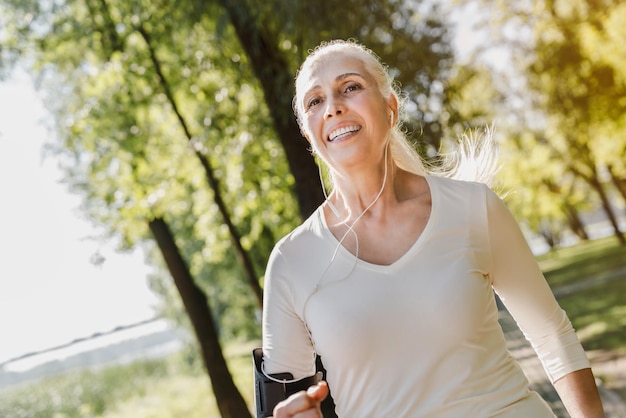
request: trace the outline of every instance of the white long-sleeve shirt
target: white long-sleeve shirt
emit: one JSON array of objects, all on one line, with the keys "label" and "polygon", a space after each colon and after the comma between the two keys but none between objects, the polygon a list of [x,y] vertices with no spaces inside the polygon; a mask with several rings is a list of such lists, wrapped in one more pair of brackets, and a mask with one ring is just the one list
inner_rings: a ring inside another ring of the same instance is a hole
[{"label": "white long-sleeve shirt", "polygon": [[321,355],[338,416],[342,418],[401,417],[553,417],[550,407],[534,392],[529,391],[527,379],[507,350],[493,294],[495,290],[537,352],[552,382],[573,371],[589,367],[589,363],[569,320],[554,298],[516,222],[502,201],[486,185],[427,176],[432,202],[431,215],[423,232],[410,249],[392,265],[376,265],[359,259],[342,247],[327,227],[321,208],[274,247],[266,272],[263,323],[263,345],[267,373],[291,372],[297,379],[314,373],[314,353]]}]

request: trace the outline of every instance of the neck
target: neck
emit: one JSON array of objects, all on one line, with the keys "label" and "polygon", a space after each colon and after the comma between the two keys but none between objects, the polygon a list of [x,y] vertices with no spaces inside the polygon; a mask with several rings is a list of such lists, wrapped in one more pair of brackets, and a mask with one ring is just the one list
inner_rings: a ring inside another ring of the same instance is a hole
[{"label": "neck", "polygon": [[394,195],[394,180],[398,170],[386,149],[383,158],[375,164],[349,170],[335,174],[333,178],[334,189],[329,199],[332,204],[336,209],[335,215],[338,220],[343,221],[359,218],[372,208],[382,206],[382,202],[391,200]]}]

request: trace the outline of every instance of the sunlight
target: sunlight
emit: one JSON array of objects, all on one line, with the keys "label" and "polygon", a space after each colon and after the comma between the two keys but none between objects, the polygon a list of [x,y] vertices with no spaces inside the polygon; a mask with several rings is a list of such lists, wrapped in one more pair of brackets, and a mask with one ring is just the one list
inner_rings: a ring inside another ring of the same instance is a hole
[{"label": "sunlight", "polygon": [[[81,218],[78,209],[81,200],[59,183],[60,173],[52,157],[42,158],[42,148],[45,142],[51,140],[50,134],[41,122],[48,116],[28,76],[22,71],[16,70],[10,79],[0,84],[0,188],[3,192],[2,216],[0,220],[0,250],[4,256],[0,284],[0,363],[25,353],[44,349],[116,327],[155,317],[154,309],[157,299],[147,287],[146,276],[152,271],[144,262],[142,253],[120,254],[115,252],[113,243],[91,238],[103,235],[96,227]],[[95,253],[105,258],[100,265],[92,262]]]}]

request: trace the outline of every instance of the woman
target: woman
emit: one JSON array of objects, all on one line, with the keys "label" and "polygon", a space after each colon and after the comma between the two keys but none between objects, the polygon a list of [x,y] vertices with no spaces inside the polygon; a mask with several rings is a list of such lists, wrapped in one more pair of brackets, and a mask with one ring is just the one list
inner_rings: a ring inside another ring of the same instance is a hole
[{"label": "woman", "polygon": [[[298,73],[294,106],[302,131],[313,151],[328,167],[334,191],[310,218],[275,245],[266,272],[263,329],[264,372],[269,375],[288,371],[297,379],[314,374],[314,354],[321,355],[327,370],[327,381],[291,397],[274,408],[275,417],[320,417],[320,403],[331,387],[338,417],[554,417],[549,407],[535,392],[529,391],[527,379],[507,351],[493,295],[495,289],[537,351],[566,408],[573,417],[603,417],[602,406],[586,356],[566,316],[553,297],[517,225],[501,200],[483,183],[455,180],[463,173],[463,166],[455,166],[445,174],[429,174],[398,128],[399,98],[385,69],[371,50],[352,42],[336,41],[320,45],[306,60]],[[480,168],[483,157],[468,162]]]}]

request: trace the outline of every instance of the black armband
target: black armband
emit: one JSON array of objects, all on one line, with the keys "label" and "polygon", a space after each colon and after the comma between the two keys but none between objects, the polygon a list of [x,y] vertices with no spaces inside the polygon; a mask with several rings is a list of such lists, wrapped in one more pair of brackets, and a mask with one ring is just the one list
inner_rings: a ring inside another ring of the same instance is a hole
[{"label": "black armband", "polygon": [[[294,381],[293,377],[291,373],[282,373],[266,375],[263,370],[262,366],[263,362],[263,353],[261,348],[255,348],[253,351],[254,375],[255,389],[254,393],[256,412],[256,418],[266,418],[272,416],[274,407],[280,402],[288,398],[289,396],[302,390],[306,390],[311,386],[316,385],[322,378],[322,372],[318,372],[314,375]],[[279,383],[278,381],[285,381]]]}]

